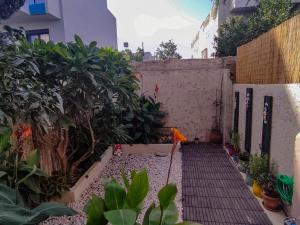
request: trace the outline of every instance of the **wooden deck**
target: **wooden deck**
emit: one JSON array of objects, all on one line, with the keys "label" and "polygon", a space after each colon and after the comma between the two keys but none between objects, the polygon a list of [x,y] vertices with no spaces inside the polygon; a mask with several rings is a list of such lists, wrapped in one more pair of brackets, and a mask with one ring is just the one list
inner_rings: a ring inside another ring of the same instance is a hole
[{"label": "wooden deck", "polygon": [[183,173],[182,183],[183,187],[183,219],[189,221],[195,221],[207,225],[244,225],[248,224],[255,225],[273,225],[266,215],[258,202],[244,182],[242,177],[235,167],[231,163],[227,157],[225,152],[221,147],[210,144],[203,143],[198,145],[187,145],[182,147]]}]

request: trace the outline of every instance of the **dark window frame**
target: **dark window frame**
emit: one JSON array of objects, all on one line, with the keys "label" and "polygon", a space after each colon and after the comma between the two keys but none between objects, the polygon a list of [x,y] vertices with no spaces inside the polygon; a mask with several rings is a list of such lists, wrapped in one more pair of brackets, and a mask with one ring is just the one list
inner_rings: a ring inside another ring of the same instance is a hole
[{"label": "dark window frame", "polygon": [[48,34],[49,36],[49,40],[50,38],[50,36],[49,29],[38,29],[36,30],[30,30],[26,31],[26,38],[29,42],[30,41],[30,37],[35,35],[39,36],[39,39],[41,35]]}]

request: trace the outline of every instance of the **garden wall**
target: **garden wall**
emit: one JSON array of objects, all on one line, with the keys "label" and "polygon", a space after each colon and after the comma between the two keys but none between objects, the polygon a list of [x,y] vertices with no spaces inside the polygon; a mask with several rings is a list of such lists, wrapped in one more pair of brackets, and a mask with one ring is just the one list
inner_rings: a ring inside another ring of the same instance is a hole
[{"label": "garden wall", "polygon": [[247,84],[234,84],[234,92],[239,92],[240,99],[239,104],[239,132],[241,140],[241,148],[244,149],[245,141],[246,102],[246,88],[253,88],[253,104],[252,127],[251,153],[260,153],[260,146],[262,142],[263,115],[264,109],[264,96],[273,96],[273,102],[272,123],[270,152],[271,160],[273,160],[279,165],[279,172],[290,176],[294,176],[293,162],[295,151],[295,138],[300,130],[300,84],[255,85]]},{"label": "garden wall", "polygon": [[[168,114],[165,127],[177,127],[192,141],[196,136],[202,141],[208,141],[208,134],[214,123],[215,109],[214,103],[216,99],[216,91],[223,97],[223,103],[221,117],[221,122],[223,133],[227,136],[229,130],[231,126],[232,94],[232,84],[230,78],[230,67],[234,62],[234,58],[228,58],[224,59],[202,59],[158,61],[154,61],[139,63],[135,64],[137,75],[140,80],[140,94],[150,95],[162,103],[162,107]],[[221,95],[220,93],[221,88],[223,90]]]},{"label": "garden wall", "polygon": [[237,68],[236,81],[237,83],[260,84],[275,84],[296,83],[300,83],[300,40],[300,15],[296,16],[264,34],[252,41],[238,48],[237,53]]}]

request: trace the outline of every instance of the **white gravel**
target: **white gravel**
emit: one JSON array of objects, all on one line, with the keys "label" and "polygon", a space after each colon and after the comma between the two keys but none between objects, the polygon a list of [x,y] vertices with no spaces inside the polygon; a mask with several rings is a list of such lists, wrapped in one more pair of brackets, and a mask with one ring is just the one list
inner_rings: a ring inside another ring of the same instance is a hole
[{"label": "white gravel", "polygon": [[[120,173],[122,169],[129,174],[133,170],[138,170],[146,168],[148,172],[150,187],[150,189],[144,205],[144,209],[139,219],[143,218],[143,215],[145,211],[153,201],[157,202],[157,192],[166,184],[170,156],[166,157],[159,157],[152,155],[145,154],[143,155],[124,155],[120,157],[114,157],[107,165],[99,179],[95,180],[86,191],[82,194],[81,199],[77,202],[69,204],[69,206],[76,210],[79,214],[72,217],[51,218],[39,225],[84,225],[86,222],[86,218],[84,212],[82,211],[84,206],[93,195],[97,195],[104,196],[103,185],[104,181],[113,177],[121,182]],[[176,199],[176,204],[179,211],[179,220],[182,221],[182,168],[181,153],[176,151],[173,162],[170,179],[170,183],[175,183],[178,189],[178,193]]]}]

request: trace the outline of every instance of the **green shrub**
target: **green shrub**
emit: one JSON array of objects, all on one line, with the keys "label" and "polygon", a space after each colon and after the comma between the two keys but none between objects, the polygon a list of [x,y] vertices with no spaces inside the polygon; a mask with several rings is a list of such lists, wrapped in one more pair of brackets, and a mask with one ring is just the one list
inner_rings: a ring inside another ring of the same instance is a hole
[{"label": "green shrub", "polygon": [[162,128],[164,124],[163,120],[167,114],[161,110],[161,103],[157,102],[151,97],[141,96],[138,100],[137,106],[131,111],[125,114],[121,123],[125,124],[128,129],[128,134],[131,138],[130,142],[138,144],[144,144],[157,143],[161,135],[160,129]]},{"label": "green shrub", "polygon": [[267,155],[261,156],[257,154],[250,156],[250,160],[249,164],[250,174],[252,175],[253,179],[257,181],[260,175],[269,172],[269,160]]}]

